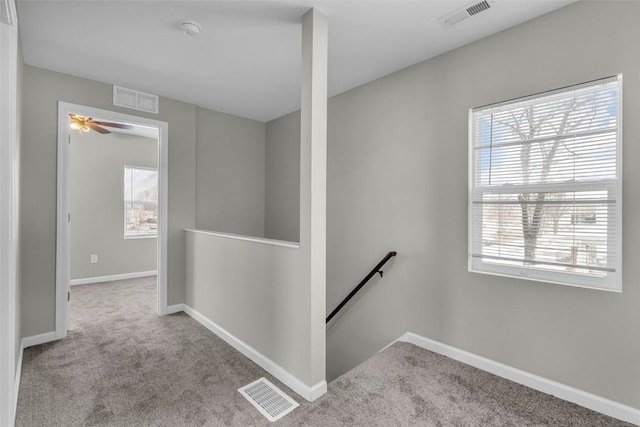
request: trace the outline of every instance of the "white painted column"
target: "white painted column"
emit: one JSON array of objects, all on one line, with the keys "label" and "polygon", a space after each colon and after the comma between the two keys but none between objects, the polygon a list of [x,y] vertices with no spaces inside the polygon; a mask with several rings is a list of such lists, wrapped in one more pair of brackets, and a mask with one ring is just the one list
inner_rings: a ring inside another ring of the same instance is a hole
[{"label": "white painted column", "polygon": [[17,21],[14,0],[0,0],[0,426],[13,426],[15,414],[16,344],[16,293],[18,273],[18,144],[17,77],[18,46]]},{"label": "white painted column", "polygon": [[302,25],[301,136],[301,190],[300,234],[301,248],[309,251],[310,261],[309,267],[310,289],[310,383],[312,387],[311,401],[326,392],[326,329],[325,325],[326,307],[326,180],[327,158],[327,61],[328,31],[327,16],[313,8],[303,16]]}]

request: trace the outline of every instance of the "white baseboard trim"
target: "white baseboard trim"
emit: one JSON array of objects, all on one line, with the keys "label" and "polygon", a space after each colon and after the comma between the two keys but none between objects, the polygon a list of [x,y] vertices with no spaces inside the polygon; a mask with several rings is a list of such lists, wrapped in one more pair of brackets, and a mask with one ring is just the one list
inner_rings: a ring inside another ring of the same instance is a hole
[{"label": "white baseboard trim", "polygon": [[405,333],[404,335],[394,340],[378,351],[379,352],[377,353],[382,352],[390,347],[397,342],[410,342],[405,339],[405,338],[408,333]]},{"label": "white baseboard trim", "polygon": [[318,383],[310,388],[310,398],[304,398],[310,401],[313,401],[317,399],[323,395],[327,392],[327,382],[325,381],[322,381]]},{"label": "white baseboard trim", "polygon": [[176,304],[174,305],[168,306],[163,314],[166,315],[172,314],[184,311],[184,304]]},{"label": "white baseboard trim", "polygon": [[57,339],[55,331],[51,331],[53,332],[49,332],[33,336],[22,338],[22,348],[24,349],[33,346],[46,343],[51,341],[55,341]]},{"label": "white baseboard trim", "polygon": [[421,336],[413,333],[408,332],[397,340],[410,343],[493,374],[539,391],[621,420],[635,424],[640,426],[640,410],[548,379],[527,372],[483,357]]},{"label": "white baseboard trim", "polygon": [[326,392],[327,386],[326,381],[322,381],[312,386],[307,385],[296,377],[274,362],[200,313],[186,304],[184,304],[184,312],[190,316],[240,352],[255,363],[275,377],[292,390],[299,395],[309,401],[313,401]]},{"label": "white baseboard trim", "polygon": [[157,275],[157,269],[152,271],[146,271],[103,276],[75,279],[70,280],[70,286],[89,284],[108,282],[112,281],[129,279],[153,276]]},{"label": "white baseboard trim", "polygon": [[19,391],[21,377],[24,348],[23,344],[21,342],[20,346],[18,359],[16,367],[15,379],[14,388],[14,407],[13,411],[14,423],[17,412],[17,408]]}]

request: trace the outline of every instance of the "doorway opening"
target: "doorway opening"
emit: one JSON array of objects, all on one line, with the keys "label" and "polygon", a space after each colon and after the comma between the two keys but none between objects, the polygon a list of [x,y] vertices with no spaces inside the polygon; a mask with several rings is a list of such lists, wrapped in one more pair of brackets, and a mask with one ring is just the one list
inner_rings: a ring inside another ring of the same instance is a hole
[{"label": "doorway opening", "polygon": [[71,285],[95,284],[130,279],[149,281],[156,277],[157,315],[167,314],[167,289],[166,278],[167,264],[167,156],[168,126],[165,122],[73,104],[58,102],[58,196],[56,288],[56,338],[64,338],[71,325]]}]

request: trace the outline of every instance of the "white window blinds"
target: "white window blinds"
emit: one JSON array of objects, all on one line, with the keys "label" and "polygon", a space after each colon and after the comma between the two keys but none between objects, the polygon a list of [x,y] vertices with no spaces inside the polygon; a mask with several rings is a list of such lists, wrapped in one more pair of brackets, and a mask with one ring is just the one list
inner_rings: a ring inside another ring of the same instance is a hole
[{"label": "white window blinds", "polygon": [[620,290],[621,238],[621,75],[503,103],[475,109],[470,112],[470,245],[469,270],[565,284],[615,290]]}]

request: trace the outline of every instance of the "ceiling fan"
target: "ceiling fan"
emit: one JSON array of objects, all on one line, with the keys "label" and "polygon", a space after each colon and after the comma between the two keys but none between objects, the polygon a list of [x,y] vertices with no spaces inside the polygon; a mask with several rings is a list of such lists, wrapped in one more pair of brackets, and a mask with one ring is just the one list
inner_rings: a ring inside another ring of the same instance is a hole
[{"label": "ceiling fan", "polygon": [[84,133],[89,132],[90,129],[102,134],[109,134],[112,132],[104,127],[109,127],[128,130],[133,130],[134,128],[132,125],[101,121],[97,121],[91,118],[75,114],[70,114],[70,128],[79,131],[77,132]]}]

